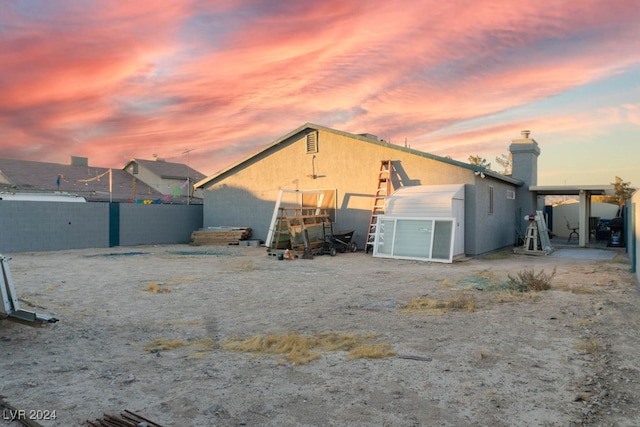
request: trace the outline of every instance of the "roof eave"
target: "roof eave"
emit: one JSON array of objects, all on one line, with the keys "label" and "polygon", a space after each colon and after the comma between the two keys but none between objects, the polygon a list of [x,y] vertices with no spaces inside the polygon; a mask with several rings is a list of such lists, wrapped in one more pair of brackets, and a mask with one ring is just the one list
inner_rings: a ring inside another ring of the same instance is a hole
[{"label": "roof eave", "polygon": [[247,156],[212,175],[204,178],[194,184],[194,188],[200,188],[244,164],[255,157],[280,145],[295,135],[309,128],[317,130],[322,127],[319,127],[310,123],[306,123],[305,125],[301,126],[281,137],[262,149]]}]

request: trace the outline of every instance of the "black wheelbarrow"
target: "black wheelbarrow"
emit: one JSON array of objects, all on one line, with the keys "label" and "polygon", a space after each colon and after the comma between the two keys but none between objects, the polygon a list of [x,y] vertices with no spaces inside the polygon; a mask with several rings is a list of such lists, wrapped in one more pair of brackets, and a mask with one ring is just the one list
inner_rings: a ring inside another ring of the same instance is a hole
[{"label": "black wheelbarrow", "polygon": [[349,251],[354,252],[358,251],[357,244],[352,240],[354,232],[355,231],[351,230],[349,231],[343,231],[333,232],[329,237],[328,241],[329,245],[329,249],[333,249],[342,253]]}]

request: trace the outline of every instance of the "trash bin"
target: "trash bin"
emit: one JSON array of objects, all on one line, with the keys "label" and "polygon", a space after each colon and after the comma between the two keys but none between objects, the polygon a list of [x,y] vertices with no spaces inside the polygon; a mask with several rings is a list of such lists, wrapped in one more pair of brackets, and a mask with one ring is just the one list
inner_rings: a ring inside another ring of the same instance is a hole
[{"label": "trash bin", "polygon": [[608,225],[609,231],[609,241],[607,245],[609,247],[625,247],[624,236],[624,218],[620,217],[616,217],[611,220]]}]

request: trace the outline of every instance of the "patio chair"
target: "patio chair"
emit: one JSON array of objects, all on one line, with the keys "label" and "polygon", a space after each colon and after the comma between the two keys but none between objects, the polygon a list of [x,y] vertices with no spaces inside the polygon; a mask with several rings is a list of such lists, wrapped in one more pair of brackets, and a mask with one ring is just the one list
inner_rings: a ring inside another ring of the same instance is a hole
[{"label": "patio chair", "polygon": [[569,221],[565,215],[565,218],[567,229],[571,231],[567,242],[569,243],[570,242],[573,235],[575,234],[577,239],[579,239],[579,234],[577,230],[579,229],[579,226],[574,227],[572,226],[571,225]]},{"label": "patio chair", "polygon": [[596,240],[597,243],[599,241],[598,236],[598,230],[599,232],[601,226],[600,221],[600,217],[589,217],[589,227],[590,233],[589,237],[590,239],[592,235]]}]

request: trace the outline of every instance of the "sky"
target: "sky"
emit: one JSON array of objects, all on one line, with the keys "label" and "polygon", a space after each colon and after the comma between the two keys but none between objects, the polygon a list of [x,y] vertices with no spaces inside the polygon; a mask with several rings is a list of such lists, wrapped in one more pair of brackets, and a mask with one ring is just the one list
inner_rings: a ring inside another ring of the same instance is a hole
[{"label": "sky", "polygon": [[640,188],[640,8],[635,0],[524,1],[516,0],[366,0],[190,0],[0,0],[0,157],[69,164],[71,156],[87,156],[92,167],[124,167],[129,160],[158,158],[187,164],[208,176],[237,162],[308,122],[346,132],[373,134],[391,143],[466,162],[473,155],[487,159],[495,170],[503,170],[496,160],[526,128],[542,149],[538,162],[538,185],[610,184],[617,176]]}]

